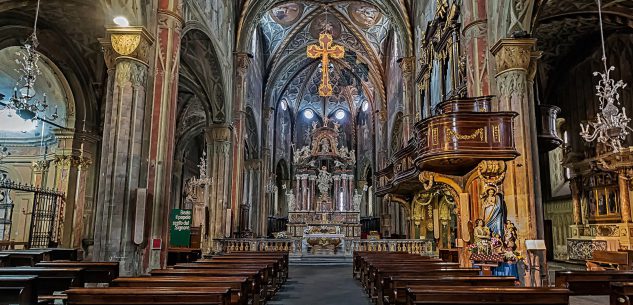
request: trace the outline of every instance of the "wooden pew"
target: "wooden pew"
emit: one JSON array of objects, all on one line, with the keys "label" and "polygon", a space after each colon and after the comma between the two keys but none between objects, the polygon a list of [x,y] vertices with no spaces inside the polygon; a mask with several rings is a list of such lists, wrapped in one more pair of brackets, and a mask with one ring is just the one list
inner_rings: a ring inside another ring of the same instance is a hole
[{"label": "wooden pew", "polygon": [[32,250],[16,250],[0,251],[0,254],[5,254],[9,255],[8,260],[8,266],[33,266],[37,263],[43,261],[50,261],[50,250],[46,249],[34,249]]},{"label": "wooden pew", "polygon": [[633,283],[629,282],[615,282],[611,283],[611,287],[610,302],[611,305],[633,305]]},{"label": "wooden pew", "polygon": [[174,287],[152,288],[148,287],[140,288],[118,287],[109,287],[107,288],[78,288],[67,290],[66,293],[68,297],[67,305],[145,305],[149,304],[172,305],[194,304],[205,305],[230,305],[230,288],[226,287]]},{"label": "wooden pew", "polygon": [[196,263],[215,262],[219,261],[226,262],[261,262],[272,263],[275,265],[274,268],[281,271],[284,278],[287,278],[288,270],[288,263],[284,257],[280,255],[276,256],[271,255],[263,256],[245,255],[241,255],[231,254],[233,255],[219,256],[215,256],[210,259],[200,260],[196,261]]},{"label": "wooden pew", "polygon": [[75,248],[47,248],[41,250],[48,250],[49,252],[49,259],[47,260],[54,261],[58,260],[73,261],[78,261],[79,259],[79,249]]},{"label": "wooden pew", "polygon": [[[194,264],[216,265],[223,264],[231,265],[229,264],[250,265],[260,265],[265,264],[267,271],[266,277],[269,278],[270,282],[274,282],[274,286],[277,290],[287,278],[287,267],[283,268],[283,263],[280,258],[273,258],[263,257],[259,258],[253,257],[248,257],[244,258],[238,257],[218,257],[210,259],[196,261]],[[187,266],[190,264],[178,264],[181,266]]]},{"label": "wooden pew", "polygon": [[610,284],[614,282],[629,282],[633,281],[633,271],[628,271],[609,270],[605,271],[555,271],[555,286],[557,287],[569,289],[572,295],[609,295],[611,292]]},{"label": "wooden pew", "polygon": [[150,272],[151,276],[159,276],[182,277],[192,276],[205,277],[247,277],[249,280],[249,284],[251,288],[253,303],[253,305],[257,305],[265,303],[266,299],[266,285],[262,281],[262,276],[260,271],[246,270],[211,269],[155,269]]},{"label": "wooden pew", "polygon": [[258,270],[262,272],[262,282],[266,284],[268,296],[271,297],[281,285],[278,276],[278,272],[276,272],[272,265],[268,265],[261,263],[227,263],[217,262],[215,263],[198,263],[178,264],[174,266],[174,269],[195,269],[218,270],[226,269],[227,270]]},{"label": "wooden pew", "polygon": [[0,267],[8,267],[9,265],[9,254],[4,254],[0,253]]},{"label": "wooden pew", "polygon": [[407,289],[407,305],[430,304],[483,304],[526,305],[569,305],[569,293],[568,289],[552,288],[514,287],[483,287],[461,286],[427,286],[425,287],[412,287]]},{"label": "wooden pew", "polygon": [[63,291],[72,287],[83,287],[84,283],[83,279],[82,268],[55,268],[33,267],[7,267],[3,268],[0,268],[0,276],[7,276],[24,275],[37,276],[36,283],[38,296],[51,295],[55,292]]},{"label": "wooden pew", "polygon": [[7,304],[30,305],[37,304],[38,302],[36,287],[36,282],[37,276],[21,276],[0,276],[0,304]]},{"label": "wooden pew", "polygon": [[83,268],[83,279],[84,283],[109,283],[119,276],[119,262],[83,262],[61,261],[51,261],[49,262],[41,262],[36,264],[36,267],[71,268],[75,267]]},{"label": "wooden pew", "polygon": [[147,287],[228,287],[231,291],[231,305],[248,305],[249,296],[252,296],[250,289],[249,282],[247,277],[165,277],[160,277],[128,277],[115,279],[111,284],[111,287],[134,287],[138,288]]},{"label": "wooden pew", "polygon": [[[386,277],[401,275],[405,276],[407,275],[420,276],[429,275],[432,273],[442,274],[444,276],[476,276],[480,274],[480,270],[475,268],[458,268],[445,267],[442,265],[422,265],[399,268],[387,267],[379,267],[370,275],[368,280],[365,284],[369,292],[372,292],[374,288],[381,288]],[[372,295],[372,296],[376,296],[373,292]]]},{"label": "wooden pew", "polygon": [[588,270],[596,269],[597,270],[631,270],[633,266],[633,251],[594,251],[592,255],[592,259],[586,260],[587,264]]},{"label": "wooden pew", "polygon": [[416,288],[426,286],[475,286],[498,287],[514,287],[516,279],[514,277],[482,276],[442,276],[440,273],[439,276],[391,276],[387,278],[383,284],[383,289],[379,290],[378,304],[406,304],[406,292],[407,288],[412,287]]}]

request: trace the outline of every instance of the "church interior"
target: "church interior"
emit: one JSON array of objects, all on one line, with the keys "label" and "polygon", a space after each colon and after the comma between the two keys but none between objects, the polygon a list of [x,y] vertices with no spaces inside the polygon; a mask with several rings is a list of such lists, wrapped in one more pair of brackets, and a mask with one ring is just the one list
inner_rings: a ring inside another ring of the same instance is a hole
[{"label": "church interior", "polygon": [[630,304],[633,297],[633,224],[631,206],[633,182],[633,132],[627,112],[633,104],[633,36],[633,0],[4,0],[0,0],[0,304],[67,304],[71,305],[194,304],[242,305],[399,304]]}]

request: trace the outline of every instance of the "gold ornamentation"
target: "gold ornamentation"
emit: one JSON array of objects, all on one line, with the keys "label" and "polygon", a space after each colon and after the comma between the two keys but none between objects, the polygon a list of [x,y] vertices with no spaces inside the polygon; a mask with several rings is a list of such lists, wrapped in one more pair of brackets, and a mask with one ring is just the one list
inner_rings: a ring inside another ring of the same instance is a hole
[{"label": "gold ornamentation", "polygon": [[319,96],[331,96],[333,91],[332,84],[330,83],[329,72],[329,58],[331,57],[337,59],[343,58],[345,51],[344,47],[339,45],[332,45],[333,39],[331,34],[327,33],[321,33],[319,39],[319,45],[309,45],[307,48],[307,58],[322,58],[321,63],[321,69],[322,79],[319,88]]},{"label": "gold ornamentation", "polygon": [[434,176],[432,173],[425,171],[420,174],[418,178],[422,184],[425,191],[430,191],[434,184]]},{"label": "gold ornamentation", "polygon": [[150,46],[154,43],[154,39],[144,27],[130,27],[120,28],[116,28],[111,28],[107,29],[109,36],[109,43],[102,41],[101,42],[104,47],[104,49],[110,46],[116,55],[121,56],[130,57],[141,61],[145,63],[149,62],[149,58],[152,54]]},{"label": "gold ornamentation", "polygon": [[141,39],[140,34],[112,34],[111,37],[112,46],[115,51],[119,54],[123,56],[127,56],[131,54],[136,50],[140,43]]},{"label": "gold ornamentation", "polygon": [[493,125],[492,128],[493,142],[498,143],[502,142],[501,141],[500,136],[500,126],[498,125]]},{"label": "gold ornamentation", "polygon": [[487,141],[486,140],[485,130],[484,128],[480,128],[476,130],[471,134],[470,135],[460,134],[452,129],[447,127],[445,130],[446,137],[446,141],[451,141],[450,137],[453,140],[473,140],[477,138],[478,138],[483,142]]},{"label": "gold ornamentation", "polygon": [[537,41],[534,39],[502,39],[492,47],[491,51],[495,57],[497,71],[499,74],[510,70],[516,69],[528,71],[530,65],[532,54],[532,48]]},{"label": "gold ornamentation", "polygon": [[497,186],[501,184],[505,177],[507,167],[505,161],[497,160],[484,160],[479,163],[478,168],[478,172],[479,176],[483,181],[486,185],[492,186],[496,189]]},{"label": "gold ornamentation", "polygon": [[438,139],[438,128],[432,128],[432,142],[434,145],[438,144],[439,140]]}]

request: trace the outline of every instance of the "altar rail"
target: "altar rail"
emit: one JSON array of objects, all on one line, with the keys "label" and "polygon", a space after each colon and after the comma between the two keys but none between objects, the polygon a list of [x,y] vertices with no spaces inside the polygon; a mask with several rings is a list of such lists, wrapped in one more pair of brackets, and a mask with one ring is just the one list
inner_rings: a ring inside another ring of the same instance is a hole
[{"label": "altar rail", "polygon": [[353,247],[354,251],[386,252],[407,252],[412,254],[429,255],[434,255],[432,247],[432,242],[424,240],[414,239],[410,240],[355,240]]},{"label": "altar rail", "polygon": [[[407,240],[402,239],[396,240],[369,240],[349,239],[345,238],[344,241],[345,246],[343,250],[346,255],[352,255],[354,251],[389,252],[407,252],[413,254],[428,255],[432,256],[436,254],[433,250],[431,241],[415,239]],[[290,255],[297,256],[302,255],[302,239],[298,238],[296,239],[223,239],[215,240],[219,248],[222,253],[243,252],[267,252],[288,251]]]},{"label": "altar rail", "polygon": [[243,252],[270,252],[287,251],[290,253],[301,253],[301,240],[289,239],[222,239],[220,240],[216,240],[222,253]]}]

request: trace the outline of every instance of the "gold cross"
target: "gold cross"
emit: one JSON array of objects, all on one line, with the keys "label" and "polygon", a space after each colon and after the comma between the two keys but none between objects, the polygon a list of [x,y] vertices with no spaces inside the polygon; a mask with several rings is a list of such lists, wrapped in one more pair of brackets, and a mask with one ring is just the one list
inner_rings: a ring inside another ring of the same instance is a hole
[{"label": "gold cross", "polygon": [[307,48],[307,56],[310,58],[317,58],[322,57],[322,79],[319,88],[319,96],[332,96],[332,85],[330,84],[329,73],[329,57],[337,59],[343,58],[345,51],[343,46],[337,45],[332,45],[333,39],[331,34],[325,33],[321,33],[319,39],[319,45],[309,45]]}]

